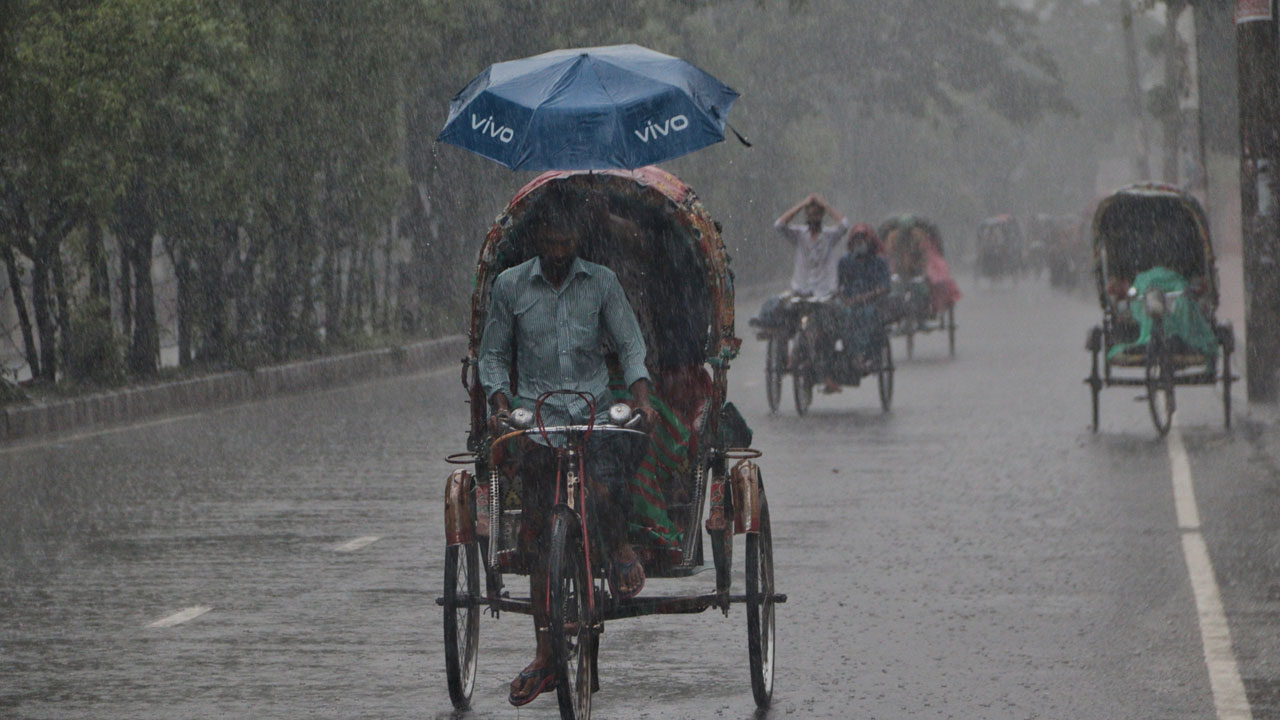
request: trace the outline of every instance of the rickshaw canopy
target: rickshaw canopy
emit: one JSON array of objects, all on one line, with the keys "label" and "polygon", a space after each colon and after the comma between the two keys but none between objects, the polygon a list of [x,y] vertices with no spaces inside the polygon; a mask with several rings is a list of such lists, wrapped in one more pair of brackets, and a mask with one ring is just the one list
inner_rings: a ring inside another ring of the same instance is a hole
[{"label": "rickshaw canopy", "polygon": [[[728,379],[724,371],[740,349],[741,340],[735,336],[733,275],[718,227],[694,192],[676,176],[652,165],[637,170],[555,171],[542,174],[519,190],[491,227],[481,247],[475,279],[469,336],[471,358],[477,355],[494,278],[503,271],[536,256],[535,239],[523,232],[522,221],[554,183],[558,192],[576,193],[583,203],[590,228],[578,249],[581,257],[614,270],[640,322],[648,351],[646,364],[655,378],[676,370],[707,366],[715,370],[713,396],[723,404]],[[475,406],[483,413],[483,396]]]},{"label": "rickshaw canopy", "polygon": [[1095,267],[1101,303],[1107,304],[1107,285],[1115,280],[1131,284],[1140,272],[1157,267],[1165,267],[1190,280],[1204,283],[1206,297],[1216,307],[1218,295],[1214,253],[1205,212],[1197,199],[1181,189],[1166,184],[1142,183],[1122,188],[1101,201],[1095,211],[1092,224]]}]

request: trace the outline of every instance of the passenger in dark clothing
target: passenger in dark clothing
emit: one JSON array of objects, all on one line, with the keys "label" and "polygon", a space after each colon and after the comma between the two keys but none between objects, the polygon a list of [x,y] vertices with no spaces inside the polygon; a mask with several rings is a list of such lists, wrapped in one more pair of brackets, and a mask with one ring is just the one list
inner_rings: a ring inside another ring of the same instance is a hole
[{"label": "passenger in dark clothing", "polygon": [[887,260],[882,256],[883,247],[876,233],[869,225],[860,223],[851,229],[849,237],[849,253],[841,258],[838,265],[838,297],[844,306],[841,319],[841,337],[845,350],[853,360],[854,365],[862,372],[870,367],[868,359],[876,345],[877,335],[883,332],[883,320],[876,301],[880,296],[887,295],[890,289],[890,273]]}]

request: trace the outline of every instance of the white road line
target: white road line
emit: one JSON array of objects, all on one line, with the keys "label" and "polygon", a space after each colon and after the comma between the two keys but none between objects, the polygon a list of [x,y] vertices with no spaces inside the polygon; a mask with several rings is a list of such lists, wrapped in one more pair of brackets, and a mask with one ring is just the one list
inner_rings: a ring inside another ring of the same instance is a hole
[{"label": "white road line", "polygon": [[352,552],[365,547],[379,540],[381,536],[363,536],[335,546],[332,550],[336,552]]},{"label": "white road line", "polygon": [[1201,529],[1188,457],[1179,428],[1175,424],[1168,435],[1167,446],[1171,467],[1177,519],[1182,535],[1182,545],[1196,604],[1204,654],[1218,720],[1252,720],[1252,714],[1234,655],[1229,629],[1211,561]]},{"label": "white road line", "polygon": [[189,621],[213,610],[212,606],[192,606],[169,616],[151,623],[146,627],[153,628],[163,628],[172,627]]}]

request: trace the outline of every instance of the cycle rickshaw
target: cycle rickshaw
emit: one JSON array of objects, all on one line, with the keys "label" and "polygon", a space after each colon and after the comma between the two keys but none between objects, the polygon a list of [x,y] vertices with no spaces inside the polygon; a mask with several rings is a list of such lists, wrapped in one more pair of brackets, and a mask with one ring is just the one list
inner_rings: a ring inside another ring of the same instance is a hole
[{"label": "cycle rickshaw", "polygon": [[1161,437],[1169,431],[1175,409],[1176,386],[1222,384],[1225,425],[1230,427],[1232,374],[1230,360],[1235,345],[1232,325],[1215,320],[1218,303],[1217,271],[1206,216],[1197,199],[1173,186],[1149,183],[1132,185],[1115,192],[1098,205],[1092,226],[1096,276],[1103,321],[1088,332],[1086,348],[1091,354],[1091,372],[1085,380],[1091,391],[1093,432],[1098,430],[1100,393],[1105,386],[1135,386],[1145,388],[1150,415]]},{"label": "cycle rickshaw", "polygon": [[943,245],[937,225],[915,214],[892,217],[881,225],[877,232],[887,248],[892,280],[891,294],[883,306],[888,318],[894,322],[892,335],[905,338],[907,358],[913,357],[915,334],[942,331],[947,332],[949,355],[955,356],[955,306],[960,294],[943,254]]},{"label": "cycle rickshaw", "polygon": [[1019,276],[1025,271],[1023,234],[1017,220],[1008,214],[1002,214],[985,219],[978,227],[975,240],[975,280],[985,277],[994,282],[1006,277],[1011,279],[1016,284]]},{"label": "cycle rickshaw", "polygon": [[812,402],[814,386],[820,381],[819,368],[826,368],[837,383],[846,386],[858,386],[864,378],[875,375],[881,408],[887,413],[891,406],[895,370],[887,325],[872,339],[875,346],[870,364],[861,365],[855,361],[851,350],[836,345],[830,338],[838,309],[832,305],[839,300],[792,295],[784,297],[785,311],[780,313],[784,323],[757,326],[757,338],[766,342],[765,385],[770,412],[775,412],[780,404],[784,376],[790,374],[793,379],[793,396],[797,414],[804,416]]},{"label": "cycle rickshaw", "polygon": [[[450,462],[471,466],[451,473],[445,492],[446,558],[443,597],[446,676],[454,707],[469,707],[476,676],[481,612],[533,614],[532,598],[512,595],[505,581],[508,576],[530,574],[534,554],[521,541],[521,477],[511,458],[511,443],[534,434],[561,433],[565,445],[550,526],[550,632],[559,705],[562,718],[589,718],[593,693],[598,687],[598,641],[606,622],[644,615],[719,610],[727,616],[733,604],[745,604],[749,674],[754,698],[762,708],[770,703],[774,676],[775,605],[787,599],[775,591],[769,509],[749,429],[727,397],[728,369],[741,344],[734,334],[733,277],[718,228],[696,195],[676,177],[651,165],[634,171],[546,172],[521,189],[493,225],[481,249],[472,302],[469,357],[463,360],[463,381],[471,407],[467,451],[449,456]],[[626,600],[612,594],[578,467],[572,460],[592,432],[631,432],[625,405],[611,408],[614,424],[544,428],[536,412],[514,413],[512,428],[497,438],[487,428],[486,399],[478,378],[476,359],[494,277],[535,254],[519,231],[520,221],[552,183],[589,194],[621,230],[595,233],[578,248],[584,258],[615,270],[640,321],[649,352],[646,362],[655,388],[653,403],[662,416],[641,469],[629,482],[644,512],[635,512],[630,537],[648,578],[679,578],[697,574],[704,566],[704,537],[711,546],[715,591],[672,596],[640,595]],[[734,593],[730,582],[734,534],[745,534],[746,590]]]}]

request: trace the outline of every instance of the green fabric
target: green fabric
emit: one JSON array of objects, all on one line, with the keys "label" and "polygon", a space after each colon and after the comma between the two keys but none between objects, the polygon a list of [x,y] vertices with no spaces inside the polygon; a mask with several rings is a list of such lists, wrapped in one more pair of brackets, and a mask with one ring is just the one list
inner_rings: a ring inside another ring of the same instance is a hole
[{"label": "green fabric", "polygon": [[[655,395],[650,395],[650,403],[660,416],[658,424],[651,434],[651,441],[637,470],[627,484],[632,499],[630,534],[632,542],[643,548],[665,553],[671,562],[680,562],[683,533],[668,513],[667,490],[682,476],[690,471],[690,448],[693,438],[690,430],[671,409],[668,405]],[[610,386],[615,401],[628,401],[633,398],[618,376],[612,376]]]},{"label": "green fabric", "polygon": [[[1166,336],[1179,338],[1190,348],[1208,357],[1216,357],[1218,345],[1213,329],[1193,297],[1183,294],[1174,299],[1172,306],[1164,318],[1163,325]],[[1147,315],[1143,298],[1148,290],[1157,288],[1166,293],[1184,291],[1188,284],[1187,280],[1176,272],[1164,267],[1155,267],[1138,274],[1133,284],[1136,294],[1131,305],[1131,314],[1140,327],[1140,335],[1136,341],[1114,345],[1108,352],[1109,359],[1134,348],[1146,346],[1150,340],[1153,319]]]}]

